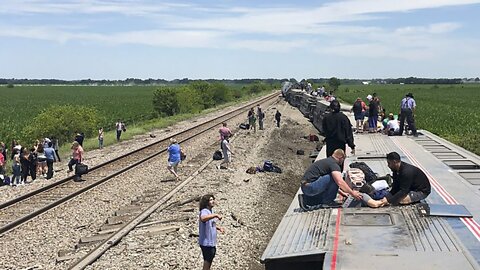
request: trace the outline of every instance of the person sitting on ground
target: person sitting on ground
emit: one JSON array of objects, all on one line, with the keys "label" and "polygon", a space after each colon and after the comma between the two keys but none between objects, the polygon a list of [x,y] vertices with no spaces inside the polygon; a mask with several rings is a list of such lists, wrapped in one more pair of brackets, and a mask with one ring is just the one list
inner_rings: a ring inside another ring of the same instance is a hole
[{"label": "person sitting on ground", "polygon": [[168,160],[168,165],[167,167],[170,172],[175,176],[176,180],[179,180],[180,178],[177,172],[177,169],[178,165],[181,161],[181,150],[180,146],[175,138],[171,138],[169,147],[167,149],[169,155]]},{"label": "person sitting on ground", "polygon": [[393,114],[394,113],[390,113],[388,117],[388,121],[385,128],[384,133],[390,136],[398,135],[399,133],[399,123],[398,121]]},{"label": "person sitting on ground", "polygon": [[362,198],[361,194],[356,190],[352,190],[342,177],[342,174],[340,166],[344,162],[346,155],[342,149],[336,149],[331,156],[314,162],[306,171],[301,182],[301,189],[304,195],[299,197],[304,200],[300,202],[300,206],[305,205],[306,207],[318,205],[335,206],[335,202],[334,201],[337,195],[339,188],[344,192],[350,194],[357,200],[361,200]]},{"label": "person sitting on ground", "polygon": [[400,156],[397,152],[392,152],[387,155],[387,161],[388,167],[393,171],[393,183],[391,191],[381,200],[372,200],[368,195],[362,194],[364,201],[371,207],[379,207],[387,205],[404,205],[418,202],[426,198],[431,192],[431,185],[425,173],[417,167],[401,161]]}]

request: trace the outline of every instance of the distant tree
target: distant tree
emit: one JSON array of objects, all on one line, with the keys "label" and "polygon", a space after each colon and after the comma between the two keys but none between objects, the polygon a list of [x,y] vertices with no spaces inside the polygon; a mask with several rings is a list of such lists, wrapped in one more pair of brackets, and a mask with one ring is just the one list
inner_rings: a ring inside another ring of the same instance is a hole
[{"label": "distant tree", "polygon": [[179,105],[177,97],[176,89],[172,87],[161,87],[154,91],[153,104],[154,110],[161,116],[171,116],[179,113]]},{"label": "distant tree", "polygon": [[45,109],[32,120],[30,124],[23,129],[23,137],[28,141],[32,141],[36,139],[54,136],[58,138],[61,142],[69,142],[73,141],[76,132],[83,132],[87,138],[96,134],[99,124],[102,120],[99,113],[93,108],[84,106],[62,105],[54,105]]},{"label": "distant tree", "polygon": [[476,82],[480,82],[480,78],[478,77],[476,77],[474,81]]},{"label": "distant tree", "polygon": [[211,85],[211,87],[213,94],[213,99],[216,105],[222,104],[232,100],[232,93],[230,89],[228,87],[221,83],[215,83]]},{"label": "distant tree", "polygon": [[14,84],[12,83],[8,83],[7,86],[7,88],[14,88]]},{"label": "distant tree", "polygon": [[329,79],[328,83],[330,87],[333,90],[331,91],[336,91],[341,84],[341,82],[338,78],[334,77],[333,77]]},{"label": "distant tree", "polygon": [[250,93],[256,94],[261,92],[267,90],[267,86],[264,83],[260,82],[256,82],[249,87]]},{"label": "distant tree", "polygon": [[194,81],[189,84],[189,88],[190,88],[192,92],[197,92],[200,96],[202,101],[201,101],[203,105],[203,108],[210,108],[214,106],[215,106],[214,95],[213,91],[211,87],[211,84],[205,81],[199,81],[201,80],[197,81]]},{"label": "distant tree", "polygon": [[186,86],[183,86],[176,89],[176,97],[179,110],[178,112],[181,113],[197,113],[203,110],[203,106],[201,94],[199,91],[192,91],[190,87]]}]

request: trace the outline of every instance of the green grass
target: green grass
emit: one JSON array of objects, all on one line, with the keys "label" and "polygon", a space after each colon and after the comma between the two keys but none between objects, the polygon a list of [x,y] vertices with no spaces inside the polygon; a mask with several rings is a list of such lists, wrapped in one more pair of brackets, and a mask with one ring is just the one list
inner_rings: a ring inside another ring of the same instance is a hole
[{"label": "green grass", "polygon": [[336,94],[342,100],[352,104],[357,97],[361,97],[365,102],[367,95],[376,92],[380,98],[387,114],[391,112],[395,114],[399,114],[400,103],[401,99],[409,92],[413,93],[417,106],[415,117],[415,121],[418,129],[425,129],[450,141],[480,156],[480,113],[478,113],[480,102],[480,85],[473,85],[349,85],[341,86]]}]

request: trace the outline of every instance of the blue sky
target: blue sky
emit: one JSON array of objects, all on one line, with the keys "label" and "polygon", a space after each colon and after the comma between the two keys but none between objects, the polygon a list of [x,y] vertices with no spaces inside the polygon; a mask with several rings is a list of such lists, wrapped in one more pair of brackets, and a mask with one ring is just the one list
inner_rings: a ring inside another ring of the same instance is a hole
[{"label": "blue sky", "polygon": [[458,78],[480,76],[480,0],[408,0],[314,1],[257,0],[238,1],[218,0],[176,1],[130,0],[2,0],[0,7],[0,78],[113,79],[138,78],[189,79],[284,78],[311,78],[330,77],[367,79],[415,76]]}]

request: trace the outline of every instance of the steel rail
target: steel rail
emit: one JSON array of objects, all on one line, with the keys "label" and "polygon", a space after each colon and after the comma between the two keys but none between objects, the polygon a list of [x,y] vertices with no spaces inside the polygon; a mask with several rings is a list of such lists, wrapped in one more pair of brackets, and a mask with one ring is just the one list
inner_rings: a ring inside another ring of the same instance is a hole
[{"label": "steel rail", "polygon": [[[95,182],[91,183],[86,186],[68,194],[63,197],[33,211],[1,227],[0,228],[0,235],[1,235],[15,228],[41,214],[89,190],[124,172],[133,168],[144,162],[149,160],[167,151],[165,147],[161,150],[158,150],[154,153],[106,176],[96,180]],[[201,131],[192,136],[187,136],[186,138],[179,140],[180,143],[185,142],[196,136],[211,130],[211,128],[219,124],[217,120],[224,118],[222,121],[226,121],[238,116],[253,104],[265,102],[278,96],[278,93],[274,93],[229,112],[225,114],[199,124],[189,129],[171,135],[161,140],[135,150],[131,152],[102,163],[91,168],[90,172],[98,170],[123,159],[150,148],[150,149],[168,141],[171,137],[178,137],[208,124],[214,123]],[[74,176],[70,176],[49,185],[36,190],[4,203],[0,205],[0,210],[10,208],[36,196],[55,189],[55,188],[73,182]]]}]

